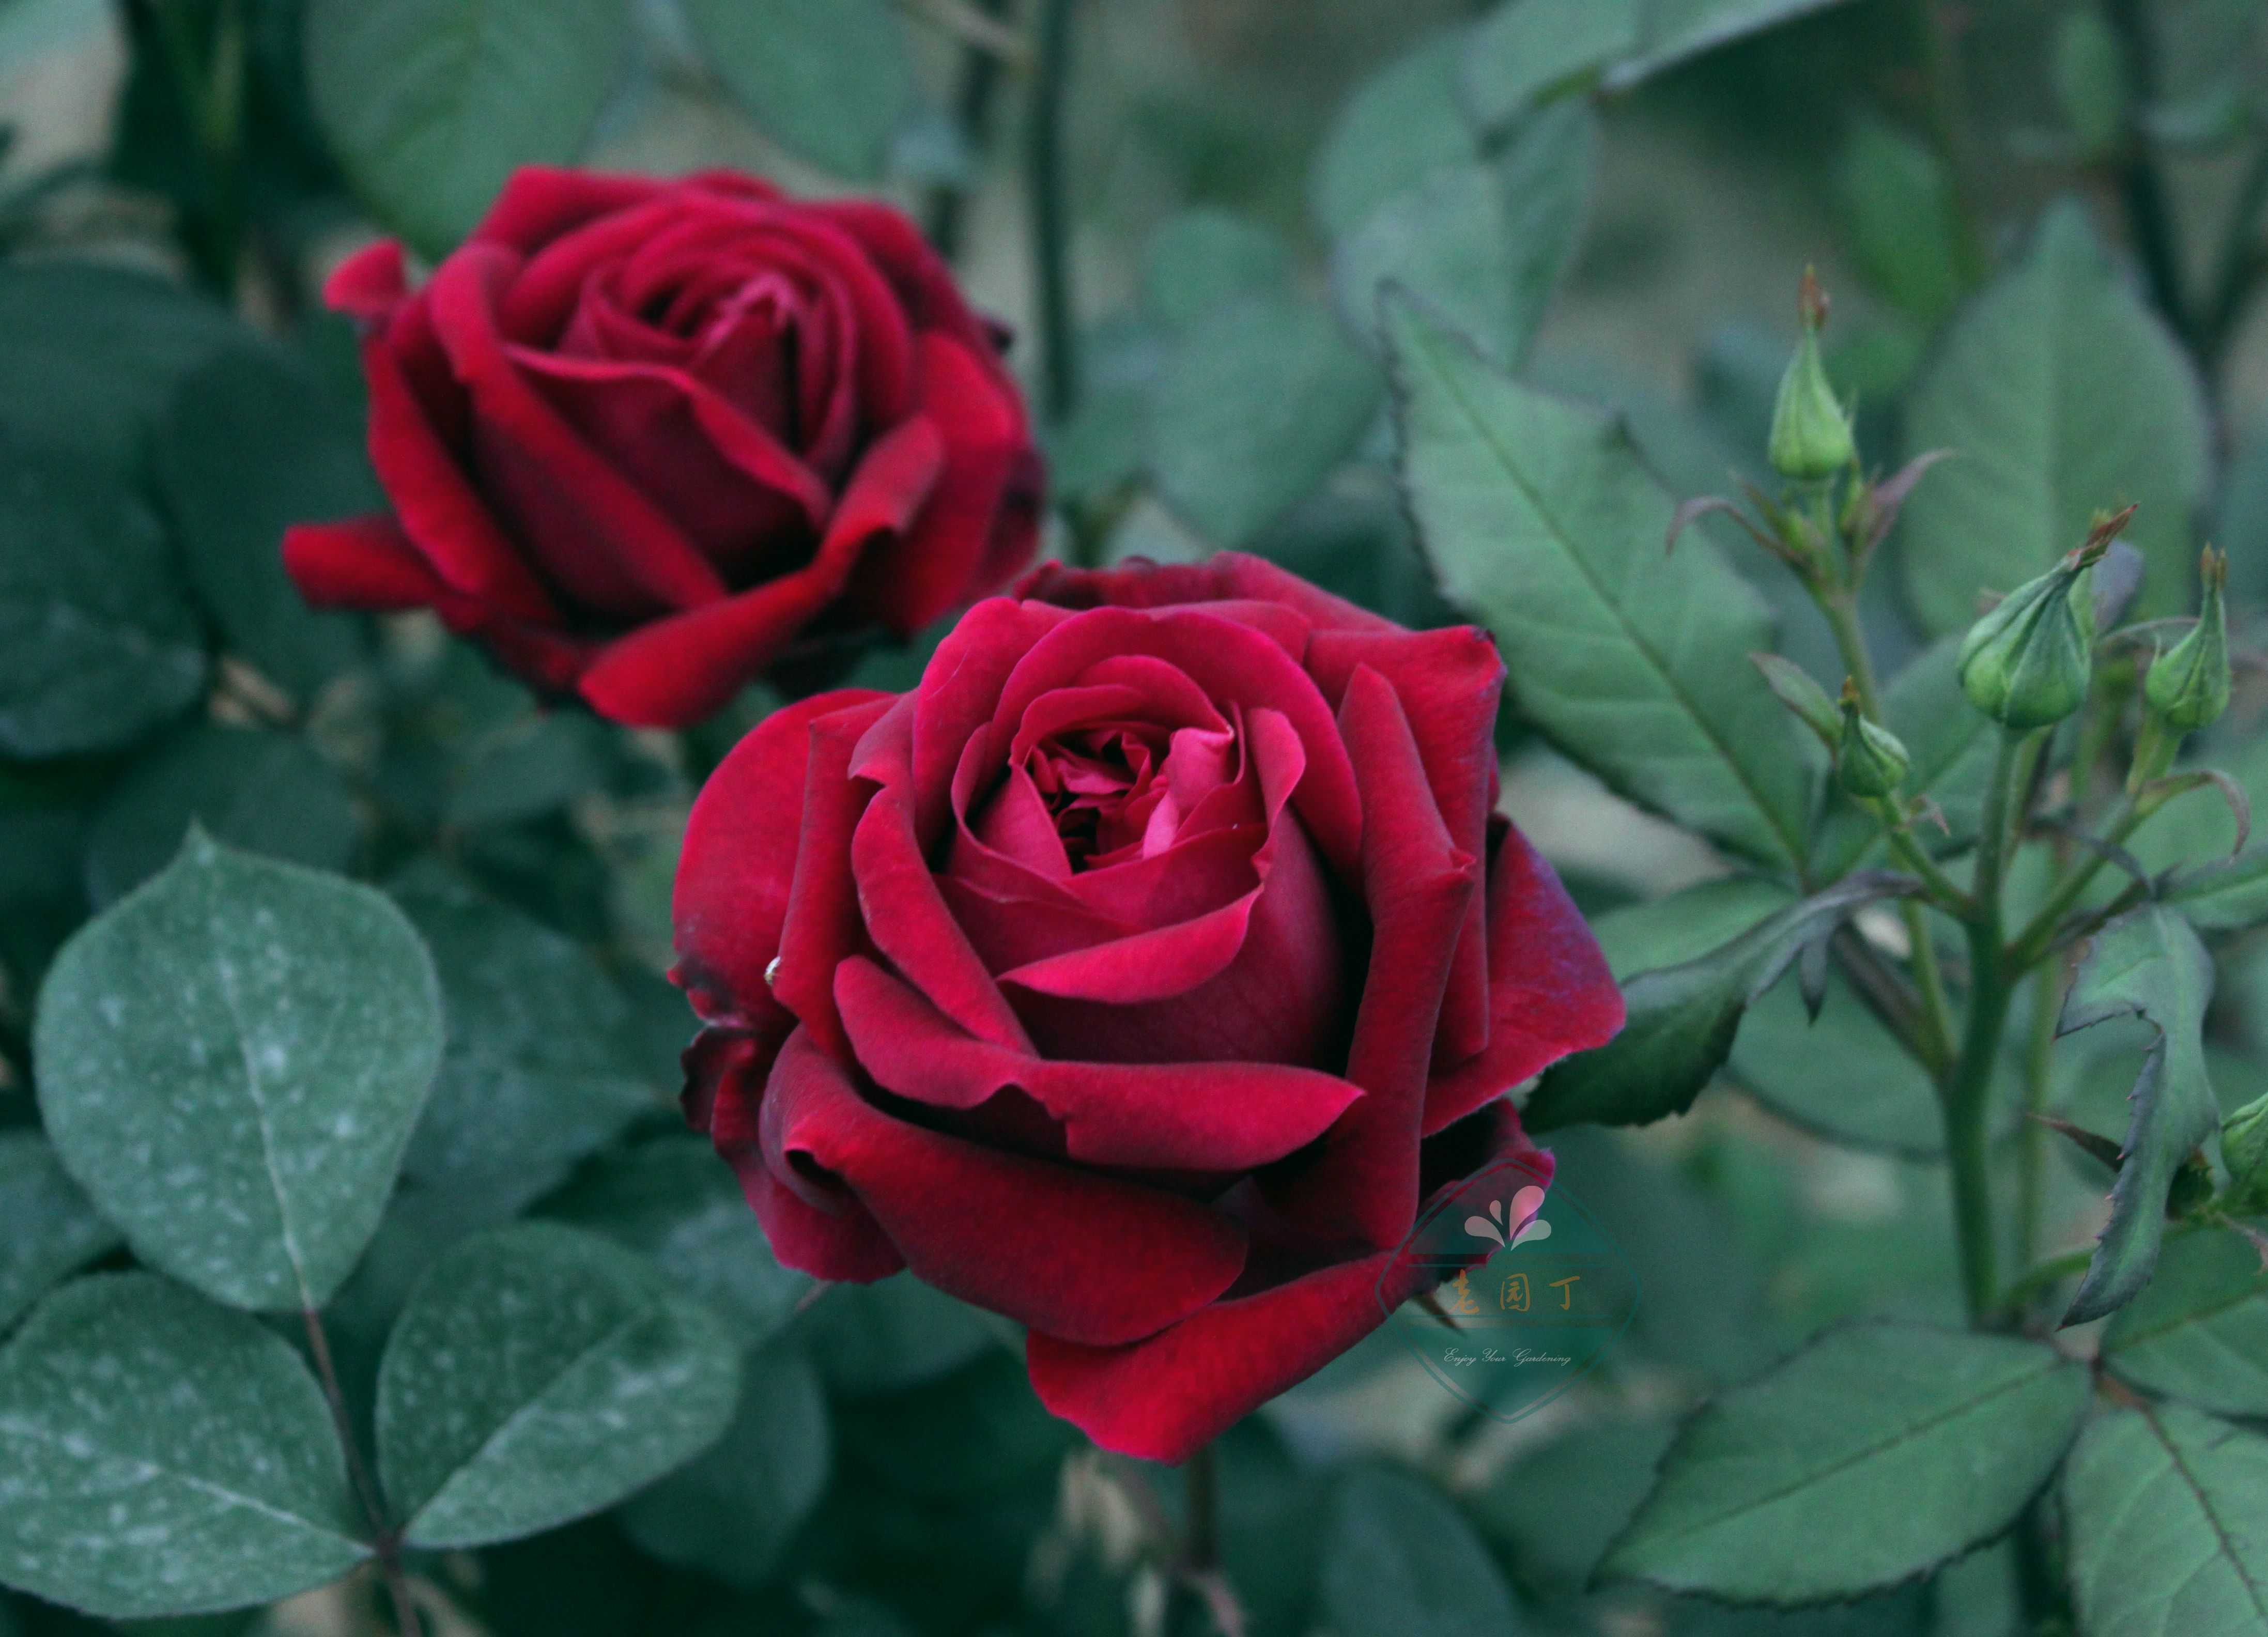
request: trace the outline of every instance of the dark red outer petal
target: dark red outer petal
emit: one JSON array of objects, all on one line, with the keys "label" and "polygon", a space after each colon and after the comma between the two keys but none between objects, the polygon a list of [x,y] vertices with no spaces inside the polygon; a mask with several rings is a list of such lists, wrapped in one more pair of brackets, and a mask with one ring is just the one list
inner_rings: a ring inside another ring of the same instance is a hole
[{"label": "dark red outer petal", "polygon": [[790,1014],[776,1001],[765,972],[779,948],[803,832],[804,799],[815,721],[836,712],[884,703],[890,696],[847,689],[814,697],[773,712],[746,735],[711,773],[689,814],[674,888],[673,918],[678,963],[672,974],[702,1019],[756,1027]]},{"label": "dark red outer petal", "polygon": [[1361,883],[1375,931],[1345,1076],[1368,1093],[1334,1129],[1314,1162],[1266,1185],[1270,1204],[1309,1236],[1324,1243],[1350,1238],[1382,1250],[1409,1233],[1417,1209],[1420,1129],[1433,1037],[1467,902],[1479,886],[1480,861],[1454,845],[1432,800],[1409,722],[1391,686],[1376,671],[1359,666],[1349,681],[1339,721],[1358,778],[1364,814]]},{"label": "dark red outer petal", "polygon": [[1506,822],[1490,870],[1488,918],[1491,1024],[1489,1047],[1466,1064],[1436,1075],[1427,1088],[1424,1129],[1430,1134],[1451,1124],[1572,1052],[1593,1049],[1611,1040],[1624,1021],[1624,1001],[1598,945],[1549,863]]},{"label": "dark red outer petal", "polygon": [[388,513],[337,522],[293,525],[285,533],[282,548],[285,568],[304,598],[313,606],[393,611],[431,606],[446,595],[448,590]]},{"label": "dark red outer petal", "polygon": [[[1179,1196],[947,1136],[892,1117],[864,1101],[836,1063],[800,1029],[784,1046],[766,1090],[766,1156],[775,1181],[800,1158],[852,1190],[919,1278],[947,1293],[1012,1318],[1089,1345],[1111,1346],[1151,1334],[1205,1307],[1233,1284],[1244,1265],[1245,1230],[1227,1215]],[[777,1108],[779,1136],[776,1146],[770,1128]]]},{"label": "dark red outer petal", "polygon": [[[1119,1454],[1171,1464],[1185,1460],[1251,1411],[1315,1372],[1377,1329],[1390,1310],[1419,1293],[1439,1270],[1420,1271],[1388,1250],[1316,1271],[1255,1294],[1217,1302],[1159,1334],[1117,1348],[1082,1346],[1035,1327],[1027,1336],[1027,1363],[1032,1384],[1047,1409],[1079,1427],[1096,1444]],[[1551,1157],[1529,1148],[1514,1119],[1498,1122],[1483,1154],[1447,1186],[1498,1159],[1525,1153],[1543,1185],[1550,1180]]]}]

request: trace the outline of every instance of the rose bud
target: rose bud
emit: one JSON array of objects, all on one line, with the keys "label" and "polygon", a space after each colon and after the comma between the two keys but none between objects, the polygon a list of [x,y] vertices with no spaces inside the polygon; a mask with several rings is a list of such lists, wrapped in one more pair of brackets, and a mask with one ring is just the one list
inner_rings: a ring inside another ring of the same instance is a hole
[{"label": "rose bud", "polygon": [[1847,679],[1840,704],[1841,725],[1835,758],[1839,785],[1848,793],[1864,800],[1893,796],[1911,772],[1911,756],[1903,743],[1891,733],[1863,717],[1855,688]]},{"label": "rose bud", "polygon": [[1429,1198],[1511,1155],[1549,1179],[1506,1094],[1564,1055],[1602,1044],[1621,1026],[1624,1002],[1596,945],[1550,868],[1494,809],[1501,664],[1489,638],[1470,627],[1410,632],[1255,558],[1228,554],[1200,565],[1037,572],[1020,600],[991,599],[965,614],[909,693],[839,691],[793,704],[762,722],[716,770],[692,811],[674,903],[681,982],[707,1026],[688,1054],[687,1112],[735,1167],[781,1260],[826,1279],[872,1280],[901,1270],[1027,1327],[1027,1369],[1042,1402],[1109,1449],[1174,1462],[1354,1344],[1432,1280],[1396,1253]]},{"label": "rose bud", "polygon": [[474,234],[412,291],[398,243],[381,242],[340,266],[326,299],[360,321],[371,405],[370,452],[394,511],[356,521],[293,527],[283,547],[289,571],[310,602],[376,610],[428,607],[531,684],[630,725],[674,727],[702,719],[766,670],[876,628],[905,635],[1005,582],[1027,562],[1036,538],[1042,473],[1017,388],[998,358],[996,337],[965,304],[945,268],[897,210],[868,202],[794,203],[755,179],[718,172],[672,182],[534,167],[516,173]]},{"label": "rose bud", "polygon": [[2013,731],[2026,731],[2059,722],[2084,704],[2091,682],[2094,628],[2089,570],[2107,549],[2114,531],[2108,520],[2097,526],[2088,544],[2068,554],[2055,568],[2015,589],[1970,629],[1958,654],[1958,673],[1967,696],[1979,710]]},{"label": "rose bud", "polygon": [[2227,1117],[2221,1131],[2222,1158],[2232,1179],[2220,1202],[2224,1209],[2239,1215],[2268,1214],[2268,1097],[2263,1097]]},{"label": "rose bud", "polygon": [[1826,317],[1828,305],[1813,270],[1806,269],[1800,303],[1801,332],[1798,348],[1784,373],[1778,390],[1768,443],[1769,460],[1776,471],[1793,482],[1817,482],[1831,476],[1855,458],[1856,449],[1849,413],[1837,400],[1826,373],[1818,338]]},{"label": "rose bud", "polygon": [[2208,548],[2199,562],[2204,595],[2197,624],[2178,644],[2152,662],[2143,687],[2146,706],[2176,737],[2202,731],[2219,719],[2229,702],[2232,684],[2224,597],[2228,558]]}]

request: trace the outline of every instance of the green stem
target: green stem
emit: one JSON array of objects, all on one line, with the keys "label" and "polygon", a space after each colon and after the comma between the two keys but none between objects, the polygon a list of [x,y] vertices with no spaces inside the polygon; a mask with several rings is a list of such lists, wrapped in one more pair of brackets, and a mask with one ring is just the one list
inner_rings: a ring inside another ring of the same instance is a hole
[{"label": "green stem", "polygon": [[2199,344],[2209,360],[2217,359],[2228,343],[2259,278],[2260,266],[2255,243],[2255,226],[2268,199],[2268,137],[2257,144],[2237,192],[2237,203],[2227,225],[2215,283],[2199,321]]},{"label": "green stem", "polygon": [[[1955,1029],[1938,956],[1922,906],[1909,899],[1901,903],[1900,911],[1908,936],[1910,964],[1932,1039],[1932,1055],[1940,1066],[1952,1058]],[[1876,679],[1856,606],[1855,590],[1846,587],[1830,591],[1815,589],[1815,596],[1828,621],[1847,672],[1858,691],[1861,711],[1874,722],[1883,722]],[[1890,803],[1875,804],[1890,849],[1920,878],[1939,906],[1957,916],[1966,912],[1967,896],[1903,828]]]},{"label": "green stem", "polygon": [[2020,1175],[2016,1226],[2018,1262],[2029,1264],[2035,1257],[2039,1234],[2046,1130],[2034,1117],[2046,1112],[2051,1088],[2054,1045],[2063,985],[2060,968],[2043,967],[2036,976],[2034,992],[2034,1014],[2026,1048],[2023,1108],[2026,1117],[2020,1132]]},{"label": "green stem", "polygon": [[152,21],[161,40],[197,149],[200,173],[206,190],[205,208],[189,227],[192,251],[202,277],[226,300],[235,299],[244,232],[240,181],[242,132],[247,63],[247,41],[241,0],[220,0],[209,48],[200,44],[184,0],[151,0]]},{"label": "green stem", "polygon": [[1971,970],[1968,1014],[1961,1051],[1943,1092],[1942,1107],[1965,1301],[1972,1324],[1984,1324],[1996,1310],[1996,1250],[1986,1128],[1992,1082],[2013,990],[2001,945],[2002,893],[2017,791],[2027,784],[2035,735],[2003,730],[1980,827],[1971,913],[1968,925]]},{"label": "green stem", "polygon": [[[1002,61],[997,53],[973,43],[964,46],[954,100],[955,122],[971,155],[981,155],[986,144],[992,106],[1002,77]],[[948,262],[960,259],[969,190],[957,184],[937,188],[929,203],[927,233],[934,248]],[[998,20],[1006,11],[1005,0],[974,0],[984,14]]]},{"label": "green stem", "polygon": [[371,1527],[378,1571],[392,1602],[400,1637],[422,1637],[422,1626],[401,1562],[400,1536],[394,1529],[379,1488],[363,1457],[336,1372],[320,1312],[312,1306],[301,1309],[310,1352],[354,1490]]},{"label": "green stem", "polygon": [[[2162,315],[2196,356],[2199,339],[2183,293],[2177,230],[2163,179],[2147,144],[2132,142],[2120,181],[2135,247],[2150,295]],[[2146,105],[2156,93],[2155,54],[2142,0],[2110,0],[2105,12],[2126,59],[2129,83],[2137,106]]]},{"label": "green stem", "polygon": [[1041,0],[1035,27],[1036,59],[1026,130],[1026,172],[1042,365],[1042,407],[1049,424],[1061,424],[1074,410],[1079,393],[1070,266],[1070,225],[1064,151],[1064,114],[1076,10],[1075,0]]}]

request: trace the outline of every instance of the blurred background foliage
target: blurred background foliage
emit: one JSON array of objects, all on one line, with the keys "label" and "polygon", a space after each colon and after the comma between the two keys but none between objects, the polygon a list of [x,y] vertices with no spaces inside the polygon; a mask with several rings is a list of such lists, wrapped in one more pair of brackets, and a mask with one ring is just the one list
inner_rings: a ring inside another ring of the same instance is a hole
[{"label": "blurred background foliage", "polygon": [[[1174,1474],[1098,1455],[1037,1407],[1005,1327],[903,1280],[821,1294],[771,1263],[725,1170],[677,1126],[674,1057],[692,1021],[663,971],[674,847],[699,771],[772,702],[760,693],[685,743],[549,712],[428,622],[309,615],[275,562],[282,525],[369,507],[351,333],[317,298],[327,268],[379,230],[444,252],[517,161],[664,172],[739,166],[809,193],[880,189],[920,216],[982,305],[1013,328],[1054,464],[1056,550],[1097,559],[1252,549],[1413,625],[1448,620],[1397,498],[1373,304],[1386,279],[1408,283],[1532,380],[1620,408],[1664,480],[1690,495],[1755,471],[1808,263],[1838,298],[1830,360],[1873,466],[1966,431],[1931,380],[1987,343],[2064,384],[2078,511],[2139,488],[2183,573],[2198,527],[2226,549],[2242,626],[2268,606],[2268,316],[2258,301],[2268,113],[2255,0],[1849,0],[1844,4],[1659,4],[1602,42],[1607,0],[1100,0],[1077,6],[949,0],[0,0],[0,1328],[64,1272],[125,1257],[36,1151],[27,1021],[45,964],[70,930],[161,866],[194,817],[227,843],[386,884],[432,947],[450,1014],[443,1075],[376,1242],[332,1312],[350,1390],[368,1397],[378,1346],[415,1276],[467,1230],[523,1213],[582,1223],[648,1255],[731,1321],[747,1353],[741,1416],[715,1451],[608,1514],[523,1542],[419,1561],[436,1629],[523,1637],[614,1633],[1138,1633],[1165,1618],[1159,1557],[1181,1499]],[[1845,996],[1809,1032],[1783,993],[1756,1010],[1719,1091],[1657,1128],[1557,1134],[1562,1183],[1629,1252],[1644,1289],[1634,1331],[1581,1392],[1507,1427],[1440,1392],[1386,1331],[1236,1431],[1223,1450],[1225,1568],[1257,1633],[1463,1631],[1817,1634],[2008,1632],[2012,1565],[1992,1550],[1891,1596],[1801,1613],[1746,1612],[1586,1582],[1684,1408],[1837,1319],[1873,1311],[1957,1321],[1960,1308],[1928,1088]],[[1623,972],[1660,962],[1692,925],[1647,906],[1730,866],[1531,741],[1506,712],[1505,802],[1572,883]],[[1867,613],[1886,668],[1965,617],[1975,564],[1932,571],[1920,505]],[[2235,946],[2213,1014],[2215,1081],[2230,1108],[2268,1088],[2268,960]],[[355,1581],[268,1612],[146,1626],[179,1633],[378,1630],[371,1587]],[[2114,1130],[2140,1041],[2089,1042],[2054,1096],[2072,1119]],[[1731,533],[1719,542],[1780,614],[1784,651],[1837,681],[1828,635],[1786,577]],[[1067,304],[1047,294],[1024,154],[1052,142],[1067,198]],[[2059,1151],[2041,1179],[2057,1249],[2094,1231],[2104,1176]],[[2242,678],[2219,759],[2268,797],[2257,680]],[[43,597],[95,612],[132,642],[45,649],[24,613]],[[1032,113],[1050,18],[1065,27],[1061,129]],[[26,1597],[0,1601],[0,1631],[62,1634],[90,1623]],[[2085,444],[2095,413],[2161,439],[2114,459]],[[905,686],[922,644],[868,657],[860,680]],[[2035,229],[2062,198],[2080,210],[2062,240]],[[2187,581],[2159,580],[2159,612],[2187,608]],[[1990,495],[1942,527],[1989,526]]]}]

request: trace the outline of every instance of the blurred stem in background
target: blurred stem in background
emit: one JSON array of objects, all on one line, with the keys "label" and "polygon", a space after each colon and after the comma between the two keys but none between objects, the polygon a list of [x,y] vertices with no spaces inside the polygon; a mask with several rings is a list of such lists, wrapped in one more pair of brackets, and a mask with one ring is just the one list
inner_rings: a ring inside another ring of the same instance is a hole
[{"label": "blurred stem in background", "polygon": [[237,298],[246,229],[242,181],[242,147],[248,85],[247,32],[242,0],[217,0],[209,34],[202,38],[193,0],[138,0],[134,20],[156,33],[194,137],[204,200],[184,235],[200,277],[226,302]]},{"label": "blurred stem in background", "polygon": [[[1005,65],[1001,52],[973,41],[964,48],[954,98],[954,118],[975,173],[988,144],[992,110]],[[957,261],[963,247],[969,188],[966,182],[938,188],[930,198],[926,227],[932,244],[947,261]],[[1008,0],[968,0],[973,11],[997,21],[1005,17]]]},{"label": "blurred stem in background", "polygon": [[1064,159],[1064,117],[1077,0],[1039,0],[1034,24],[1035,70],[1027,118],[1025,169],[1042,365],[1042,406],[1046,424],[1060,426],[1075,409],[1078,395],[1078,362],[1069,260],[1071,227]]}]

